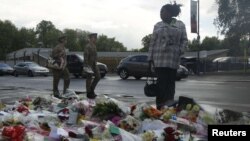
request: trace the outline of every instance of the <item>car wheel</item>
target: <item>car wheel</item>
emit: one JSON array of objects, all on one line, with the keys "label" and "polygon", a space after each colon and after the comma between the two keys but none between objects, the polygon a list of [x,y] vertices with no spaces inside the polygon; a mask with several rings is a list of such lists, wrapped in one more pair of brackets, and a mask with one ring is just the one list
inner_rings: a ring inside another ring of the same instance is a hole
[{"label": "car wheel", "polygon": [[124,80],[128,78],[129,77],[128,72],[126,69],[121,69],[119,73],[120,78],[122,78]]},{"label": "car wheel", "polygon": [[136,80],[140,80],[142,78],[139,76],[134,76]]},{"label": "car wheel", "polygon": [[13,75],[16,77],[18,77],[18,73],[15,71],[14,70]]},{"label": "car wheel", "polygon": [[32,72],[32,71],[29,70],[28,72],[28,76],[31,77],[33,77],[34,76]]},{"label": "car wheel", "polygon": [[176,80],[179,81],[182,79],[180,77],[176,77]]}]

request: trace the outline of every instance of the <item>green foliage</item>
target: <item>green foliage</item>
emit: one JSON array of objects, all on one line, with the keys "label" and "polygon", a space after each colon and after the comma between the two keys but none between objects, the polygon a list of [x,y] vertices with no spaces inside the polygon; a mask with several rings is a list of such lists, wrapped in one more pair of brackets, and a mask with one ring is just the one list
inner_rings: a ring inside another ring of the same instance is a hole
[{"label": "green foliage", "polygon": [[15,37],[15,41],[13,43],[13,48],[11,48],[16,50],[21,49],[27,47],[34,47],[34,44],[35,46],[37,40],[36,39],[36,31],[35,33],[34,29],[31,29],[21,28]]},{"label": "green foliage", "polygon": [[[42,47],[46,48],[50,48],[54,47],[58,43],[58,39],[59,35],[63,34],[63,32],[56,28],[54,24],[50,21],[42,20],[38,25],[37,23],[36,29],[29,29],[24,27],[19,30],[14,24],[7,20],[2,22],[0,19],[0,59],[5,59],[6,54],[23,48]],[[66,47],[71,51],[83,51],[85,47],[88,42],[88,35],[90,32],[77,29],[75,30],[66,28],[68,29],[64,29],[64,34],[66,34],[68,39]],[[97,51],[127,51],[127,48],[121,43],[115,40],[115,38],[109,38],[105,35],[98,36],[97,47]]]},{"label": "green foliage", "polygon": [[208,37],[205,37],[202,42],[201,47],[202,50],[213,50],[220,49],[221,48],[220,44],[220,40],[216,37],[210,37],[212,38]]},{"label": "green foliage", "polygon": [[221,32],[222,34],[226,35],[225,43],[222,44],[227,44],[227,45],[230,50],[229,54],[232,55],[242,55],[243,51],[243,46],[242,42],[249,42],[244,44],[249,44],[250,42],[250,29],[249,31],[250,23],[250,1],[248,0],[215,0],[218,5],[218,16],[215,20],[215,24]]},{"label": "green foliage", "polygon": [[64,33],[67,37],[67,43],[66,45],[69,50],[73,51],[77,51],[80,46],[77,45],[79,45],[78,42],[77,31],[70,29],[64,29]]},{"label": "green foliage", "polygon": [[192,41],[188,41],[188,45],[189,51],[195,51],[202,50],[199,48],[199,44],[197,39],[193,39]]},{"label": "green foliage", "polygon": [[98,49],[98,51],[112,51],[110,52],[126,51],[127,49],[123,44],[117,41],[115,41],[115,38],[109,38],[105,35],[100,35],[99,37],[98,35],[97,44],[96,42]]},{"label": "green foliage", "polygon": [[92,116],[101,118],[102,119],[110,118],[108,117],[111,116],[121,116],[122,112],[120,108],[113,102],[106,102],[102,103],[98,103],[94,108],[93,111]]},{"label": "green foliage", "polygon": [[250,30],[249,31],[250,21],[250,1],[248,0],[216,0],[216,2],[218,5],[219,6],[218,11],[218,16],[215,20],[215,24],[221,29],[221,33],[227,35],[228,37],[237,36],[240,38],[247,36],[249,36]]},{"label": "green foliage", "polygon": [[77,34],[77,38],[78,46],[77,50],[79,51],[83,51],[88,42],[88,36],[89,32],[88,31],[76,30]]},{"label": "green foliage", "polygon": [[152,34],[148,34],[150,35],[146,35],[146,36],[142,38],[142,43],[143,49],[142,47],[139,51],[143,52],[147,52],[149,48],[150,44],[150,39],[151,41]]},{"label": "green foliage", "polygon": [[12,51],[11,49],[13,46],[13,44],[15,41],[16,36],[18,31],[14,24],[13,24],[9,21],[8,20],[4,21],[1,21],[0,19],[0,50],[1,48],[0,53],[0,59],[5,59],[6,54]]},{"label": "green foliage", "polygon": [[62,32],[60,30],[56,29],[52,22],[50,21],[46,21],[45,20],[41,21],[38,25],[37,24],[36,31],[38,35],[38,40],[42,42],[43,43],[43,47],[48,48],[55,46],[57,43],[57,39],[60,34],[62,34]]}]

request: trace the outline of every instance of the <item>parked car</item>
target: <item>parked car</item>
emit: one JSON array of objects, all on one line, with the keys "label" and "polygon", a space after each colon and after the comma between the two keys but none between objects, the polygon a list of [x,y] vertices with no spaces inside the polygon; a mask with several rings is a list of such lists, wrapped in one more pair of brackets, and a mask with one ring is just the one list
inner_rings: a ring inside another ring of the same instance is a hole
[{"label": "parked car", "polygon": [[[147,60],[148,56],[146,55],[132,55],[134,56],[129,56],[123,59],[122,59],[117,67],[117,72],[120,77],[125,80],[126,79],[130,76],[134,76],[136,79],[140,79],[142,77],[152,76],[156,76],[154,72],[151,76],[149,70],[149,65]],[[184,78],[188,77],[188,70],[183,66],[181,64],[177,71],[177,74],[176,79],[178,80],[182,80],[180,79]]]},{"label": "parked car", "polygon": [[229,56],[225,57],[220,57],[216,58],[211,62],[213,62],[213,66],[217,71],[220,70],[239,70],[244,68],[244,61],[243,61],[238,57],[234,57]]},{"label": "parked car", "polygon": [[18,77],[16,76],[21,75],[27,75],[31,77],[39,75],[46,76],[48,76],[49,72],[49,69],[46,68],[37,64],[34,62],[21,62],[17,64],[14,67],[14,76]]},{"label": "parked car", "polygon": [[[87,75],[83,73],[83,69],[84,57],[82,55],[76,54],[70,54],[68,55],[67,56],[67,66],[69,70],[69,72],[73,74],[76,78],[80,76],[84,77]],[[97,62],[97,66],[99,67],[100,73],[100,74],[102,78],[105,77],[105,76],[108,71],[107,65],[99,62]]]},{"label": "parked car", "polygon": [[0,75],[13,75],[14,69],[7,64],[3,63],[0,63]]}]

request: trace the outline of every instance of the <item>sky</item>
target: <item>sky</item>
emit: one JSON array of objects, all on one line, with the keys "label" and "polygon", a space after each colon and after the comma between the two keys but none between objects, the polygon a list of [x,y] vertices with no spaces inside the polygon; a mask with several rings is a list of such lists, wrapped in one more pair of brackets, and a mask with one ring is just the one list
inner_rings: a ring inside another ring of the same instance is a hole
[{"label": "sky", "polygon": [[[66,28],[75,29],[79,29],[106,35],[110,38],[114,38],[125,46],[129,50],[142,48],[141,39],[145,36],[152,33],[154,25],[161,20],[160,17],[160,10],[163,5],[172,1],[170,0],[0,0],[0,20],[10,20],[13,24],[19,28],[23,27],[30,28],[36,28],[36,25],[43,20],[51,21],[58,29],[62,30]],[[210,37],[215,36],[220,38],[222,36],[218,34],[217,29],[213,23],[214,19],[217,17],[217,6],[214,0],[200,0],[200,36],[202,40],[206,36]],[[176,0],[176,2],[183,5],[181,8],[181,13],[177,18],[185,23],[189,41],[197,37],[197,34],[191,33],[190,26],[190,0]]]}]

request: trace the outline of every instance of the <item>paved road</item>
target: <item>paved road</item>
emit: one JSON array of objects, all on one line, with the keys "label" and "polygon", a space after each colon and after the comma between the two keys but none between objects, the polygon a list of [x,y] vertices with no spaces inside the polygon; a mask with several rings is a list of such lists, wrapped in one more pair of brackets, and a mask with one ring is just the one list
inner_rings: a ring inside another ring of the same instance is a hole
[{"label": "paved road", "polygon": [[[250,87],[250,76],[226,76],[208,75],[203,76],[191,76],[187,79],[180,81],[176,81],[176,99],[178,99],[178,96],[187,96],[193,98],[200,103],[218,106],[223,108],[227,108],[235,110],[245,111],[249,111],[250,105],[250,97],[249,93]],[[21,76],[16,78],[9,76],[0,77],[0,98],[2,101],[10,103],[17,99],[26,95],[31,95],[35,96],[40,95],[47,95],[51,94],[52,77],[31,77]],[[154,102],[154,98],[149,98],[144,96],[143,91],[143,87],[145,83],[145,78],[141,80],[136,80],[132,78],[127,80],[121,80],[118,76],[114,75],[109,75],[100,81],[99,85],[97,87],[96,92],[100,94],[107,94],[111,96],[124,101],[135,102]],[[72,77],[71,81],[70,88],[71,89],[82,92],[85,92],[85,79],[76,79]],[[62,90],[62,80],[60,83],[60,89]]]}]

